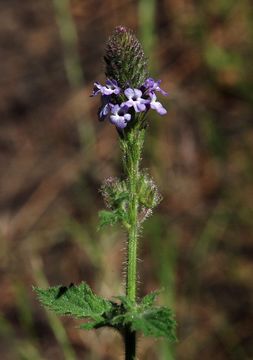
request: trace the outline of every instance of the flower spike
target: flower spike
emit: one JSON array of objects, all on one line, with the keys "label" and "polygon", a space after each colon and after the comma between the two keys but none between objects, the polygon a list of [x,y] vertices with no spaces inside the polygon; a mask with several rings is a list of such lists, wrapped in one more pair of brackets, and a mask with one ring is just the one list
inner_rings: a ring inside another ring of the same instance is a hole
[{"label": "flower spike", "polygon": [[[94,88],[91,96],[101,95],[101,105],[98,112],[98,117],[100,121],[107,119],[116,127],[120,135],[124,135],[128,130],[138,125],[140,129],[146,127],[146,123],[145,116],[150,109],[156,111],[159,115],[163,115],[167,113],[166,109],[163,106],[157,99],[156,93],[160,93],[163,95],[168,95],[160,86],[161,80],[155,80],[148,76],[147,63],[143,50],[139,42],[131,31],[122,26],[117,26],[110,38],[106,46],[106,51],[104,59],[106,64],[105,70],[107,77],[105,85],[98,82],[94,82]],[[124,128],[125,132],[121,132]]]}]

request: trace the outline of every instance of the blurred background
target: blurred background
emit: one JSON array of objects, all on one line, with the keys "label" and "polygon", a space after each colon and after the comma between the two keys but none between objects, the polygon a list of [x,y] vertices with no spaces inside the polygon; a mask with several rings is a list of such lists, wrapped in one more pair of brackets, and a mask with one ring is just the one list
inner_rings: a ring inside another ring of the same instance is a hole
[{"label": "blurred background", "polygon": [[97,231],[97,212],[105,207],[98,189],[107,176],[121,176],[121,164],[116,131],[110,124],[97,122],[98,98],[89,98],[94,80],[104,82],[102,57],[106,40],[115,26],[121,24],[134,29],[150,59],[150,70],[154,78],[162,79],[162,88],[169,91],[170,97],[161,99],[168,110],[166,118],[151,114],[142,166],[149,169],[163,196],[163,202],[144,226],[139,252],[139,295],[163,287],[159,302],[172,307],[177,314],[179,342],[171,346],[165,341],[140,337],[139,342],[139,359],[192,360],[240,360],[253,359],[252,333],[253,319],[253,262],[253,205],[253,74],[252,70],[253,8],[249,0],[217,0],[209,1],[177,0],[91,0],[9,0],[0,2],[0,110],[1,114],[0,149],[0,350],[1,360],[59,360],[114,360],[123,358],[121,338],[117,333],[106,329],[88,332],[78,330],[77,322],[67,318],[59,318],[45,311],[39,304],[32,290],[32,285],[42,286],[86,282],[99,294],[109,298],[124,291],[122,277],[126,243],[120,228],[110,228],[102,232]]}]

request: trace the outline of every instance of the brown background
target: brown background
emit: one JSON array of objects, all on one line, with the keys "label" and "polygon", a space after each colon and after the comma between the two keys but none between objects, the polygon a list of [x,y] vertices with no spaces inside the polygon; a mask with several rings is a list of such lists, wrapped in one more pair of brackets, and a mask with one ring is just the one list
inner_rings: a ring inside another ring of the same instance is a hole
[{"label": "brown background", "polygon": [[94,80],[104,81],[102,58],[106,38],[117,24],[127,25],[137,33],[150,59],[150,67],[154,77],[162,79],[163,88],[170,92],[169,99],[161,99],[168,110],[167,117],[151,116],[142,166],[149,169],[163,196],[163,201],[145,226],[139,249],[139,295],[164,286],[159,302],[171,306],[177,313],[179,343],[172,346],[163,341],[139,338],[139,359],[218,360],[249,360],[253,358],[252,337],[252,261],[253,139],[252,104],[253,100],[252,46],[253,24],[252,6],[249,1],[221,0],[208,1],[164,0],[129,1],[73,0],[2,0],[0,4],[0,111],[1,115],[0,146],[0,356],[2,360],[75,359],[105,360],[122,358],[122,344],[119,335],[107,329],[88,333],[77,329],[77,322],[65,318],[60,320],[40,307],[32,291],[32,284],[42,286],[75,283],[85,280],[96,292],[109,298],[124,291],[122,279],[125,242],[124,235],[118,228],[97,232],[97,212],[104,207],[99,189],[105,177],[121,175],[120,154],[115,130],[109,123],[98,123],[96,116],[99,99],[89,97]]}]

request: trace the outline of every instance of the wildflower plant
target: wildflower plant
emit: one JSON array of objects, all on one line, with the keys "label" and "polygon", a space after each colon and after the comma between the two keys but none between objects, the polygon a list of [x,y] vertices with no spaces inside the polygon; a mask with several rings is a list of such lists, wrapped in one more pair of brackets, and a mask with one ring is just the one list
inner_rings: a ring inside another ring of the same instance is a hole
[{"label": "wildflower plant", "polygon": [[93,293],[89,286],[83,282],[79,285],[59,286],[46,289],[34,288],[43,305],[61,315],[68,315],[86,320],[80,327],[87,330],[96,329],[107,326],[118,330],[123,336],[125,344],[125,360],[136,360],[136,332],[141,333],[146,336],[163,337],[171,341],[175,340],[175,328],[176,324],[171,310],[164,306],[158,306],[154,305],[158,292],[152,292],[140,300],[137,295],[137,253],[140,230],[145,220],[152,214],[152,210],[160,203],[161,197],[156,185],[147,172],[141,170],[140,165],[145,133],[148,123],[147,114],[151,109],[164,116],[167,112],[157,98],[157,94],[168,95],[165,91],[160,88],[161,81],[156,81],[148,76],[147,61],[141,46],[132,32],[124,27],[119,26],[114,31],[107,43],[104,57],[106,80],[104,85],[95,81],[92,96],[101,96],[101,105],[98,111],[98,117],[100,121],[108,121],[116,127],[122,152],[123,172],[124,176],[122,179],[114,178],[107,179],[102,186],[102,192],[107,209],[99,212],[99,227],[102,228],[107,225],[120,224],[127,234],[126,288],[125,295],[113,296],[111,300],[105,299]]}]

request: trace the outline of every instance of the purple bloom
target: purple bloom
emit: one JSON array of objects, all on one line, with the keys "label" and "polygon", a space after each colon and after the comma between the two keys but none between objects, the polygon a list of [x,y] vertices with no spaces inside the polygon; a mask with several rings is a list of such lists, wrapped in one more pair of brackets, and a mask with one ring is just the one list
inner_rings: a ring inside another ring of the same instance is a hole
[{"label": "purple bloom", "polygon": [[150,107],[155,110],[161,115],[165,115],[167,112],[167,110],[163,107],[161,103],[157,101],[157,98],[155,94],[156,93],[150,94],[150,100],[151,98],[149,105],[150,103]]},{"label": "purple bloom", "polygon": [[146,94],[155,93],[153,92],[157,91],[161,93],[166,96],[168,95],[168,93],[161,89],[159,85],[160,85],[161,81],[162,80],[155,81],[155,80],[151,78],[147,78],[143,86],[146,90],[145,92]]},{"label": "purple bloom", "polygon": [[121,90],[117,83],[117,81],[108,79],[106,81],[106,85],[104,86],[97,82],[94,83],[94,87],[93,92],[91,96],[95,96],[99,94],[106,96],[114,94],[117,95],[119,94]]},{"label": "purple bloom", "polygon": [[99,109],[98,114],[99,120],[103,121],[108,115],[113,105],[110,102],[110,100],[108,96],[103,95],[102,97],[101,95],[102,104],[100,108]]},{"label": "purple bloom", "polygon": [[138,113],[146,110],[146,105],[144,105],[149,103],[149,100],[146,100],[142,98],[142,91],[138,89],[134,89],[128,88],[124,91],[124,93],[128,99],[129,100],[123,103],[123,104],[127,106],[128,108],[133,107],[134,107],[134,110]]},{"label": "purple bloom", "polygon": [[121,103],[122,99],[119,95],[122,91],[115,80],[106,79],[106,85],[104,86],[97,82],[94,83],[94,89],[91,96],[95,96],[101,93],[101,105],[98,112],[98,116],[101,121],[105,120],[106,118],[119,129],[124,129],[129,121],[132,119],[128,109],[133,108],[136,113],[144,112],[150,109],[156,110],[161,115],[167,114],[167,111],[157,99],[155,92],[158,91],[167,96],[167,93],[160,88],[160,80],[156,81],[151,78],[148,78],[140,89],[134,88],[128,88],[124,90],[124,95],[126,96],[127,100]]},{"label": "purple bloom", "polygon": [[128,107],[122,104],[121,105],[121,106],[117,104],[117,105],[112,106],[111,110],[110,121],[113,124],[117,126],[115,127],[122,129],[126,127],[127,126],[127,122],[131,120],[131,116],[128,112],[127,114],[128,108]]}]

